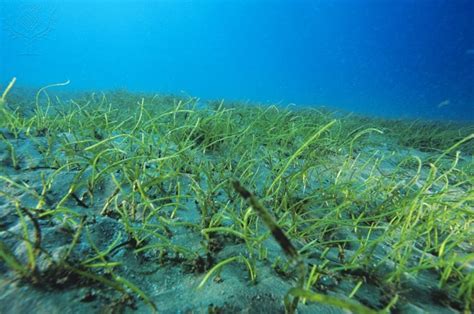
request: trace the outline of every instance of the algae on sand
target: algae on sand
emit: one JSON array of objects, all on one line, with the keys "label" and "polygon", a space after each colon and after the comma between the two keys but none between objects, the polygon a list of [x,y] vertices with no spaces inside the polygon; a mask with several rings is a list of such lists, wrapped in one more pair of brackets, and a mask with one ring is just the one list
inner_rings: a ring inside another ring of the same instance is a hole
[{"label": "algae on sand", "polygon": [[[285,311],[284,300],[288,292],[300,298],[298,313],[344,312],[338,305],[357,304],[378,311],[386,309],[407,313],[418,311],[448,313],[472,311],[473,273],[473,209],[474,196],[473,125],[445,124],[441,136],[429,122],[416,121],[418,132],[406,132],[406,122],[354,117],[335,117],[330,111],[225,103],[215,107],[197,108],[197,99],[155,95],[137,95],[121,92],[83,95],[65,102],[49,96],[38,100],[38,110],[5,110],[0,127],[0,235],[1,253],[0,306],[2,312],[23,313],[34,307],[40,312],[100,312],[104,311],[153,312],[222,312],[276,313]],[[291,260],[287,261],[257,212],[238,196],[232,185],[234,178],[253,192],[294,246],[307,270],[303,288],[295,289],[297,276]],[[40,251],[34,251],[35,223],[42,234]],[[22,270],[35,261],[35,282]],[[205,289],[196,289],[204,278]],[[18,105],[10,100],[11,109]]]}]

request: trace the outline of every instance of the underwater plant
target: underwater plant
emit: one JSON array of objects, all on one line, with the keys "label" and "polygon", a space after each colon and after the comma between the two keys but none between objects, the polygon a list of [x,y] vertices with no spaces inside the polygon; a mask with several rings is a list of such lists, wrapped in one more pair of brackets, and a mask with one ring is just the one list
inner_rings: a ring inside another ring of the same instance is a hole
[{"label": "underwater plant", "polygon": [[16,81],[16,80],[15,76],[10,82],[4,91],[1,97],[0,98],[0,109],[3,109],[6,103],[6,98],[9,92],[12,88]]},{"label": "underwater plant", "polygon": [[[66,83],[48,85],[36,93],[35,99],[11,98],[0,119],[0,250],[1,288],[12,297],[1,301],[21,311],[27,307],[26,299],[40,305],[45,299],[45,291],[54,291],[55,302],[72,311],[118,311],[127,310],[171,312],[190,310],[216,312],[262,311],[327,312],[339,309],[357,313],[433,311],[448,309],[468,313],[473,307],[473,247],[474,163],[472,153],[472,125],[446,124],[436,136],[427,123],[408,121],[401,123],[388,120],[336,115],[329,110],[288,108],[249,104],[216,102],[208,106],[197,106],[197,99],[159,95],[135,94],[122,91],[76,95],[67,101],[49,95],[48,87],[60,86]],[[416,133],[408,134],[403,129],[406,125],[425,126]],[[2,95],[2,105],[14,84],[13,80]],[[72,294],[82,302],[70,302]]]}]

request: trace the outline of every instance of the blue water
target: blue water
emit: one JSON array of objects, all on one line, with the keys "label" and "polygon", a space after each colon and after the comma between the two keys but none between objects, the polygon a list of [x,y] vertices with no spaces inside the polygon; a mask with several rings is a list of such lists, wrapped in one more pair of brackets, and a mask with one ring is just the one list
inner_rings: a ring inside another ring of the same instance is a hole
[{"label": "blue water", "polygon": [[66,90],[90,90],[124,88],[133,91],[144,91],[193,95],[204,99],[217,98],[263,102],[295,103],[299,105],[323,105],[378,116],[474,120],[474,0],[425,0],[295,1],[223,0],[183,1],[179,0],[99,1],[36,1],[2,0],[0,8],[0,81],[3,88],[12,76],[18,77],[18,85],[33,87],[70,80]]}]

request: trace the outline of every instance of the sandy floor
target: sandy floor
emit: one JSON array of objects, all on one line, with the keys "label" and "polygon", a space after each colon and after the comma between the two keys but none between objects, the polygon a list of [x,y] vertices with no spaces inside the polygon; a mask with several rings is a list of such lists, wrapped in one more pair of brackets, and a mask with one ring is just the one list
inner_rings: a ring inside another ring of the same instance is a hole
[{"label": "sandy floor", "polygon": [[[91,189],[87,186],[96,170],[89,167],[81,168],[74,166],[60,168],[75,156],[68,156],[67,144],[85,139],[80,130],[57,134],[53,137],[37,130],[29,134],[22,131],[17,134],[4,127],[0,129],[0,176],[0,239],[23,265],[28,264],[28,247],[23,240],[26,233],[31,245],[38,237],[33,221],[21,208],[30,208],[40,229],[41,248],[36,259],[37,275],[35,279],[22,280],[4,262],[0,262],[0,313],[88,313],[153,312],[153,308],[127,285],[128,295],[94,279],[60,267],[66,256],[69,264],[104,278],[123,278],[140,288],[161,313],[284,313],[283,299],[286,293],[295,283],[295,274],[289,266],[281,249],[263,225],[258,229],[263,238],[262,252],[255,252],[256,280],[252,283],[247,265],[241,262],[232,262],[224,266],[199,289],[199,285],[206,273],[217,262],[233,256],[250,256],[245,240],[229,233],[213,234],[211,249],[199,227],[201,223],[201,210],[197,201],[191,197],[181,199],[179,207],[164,200],[157,219],[146,228],[157,237],[147,237],[147,244],[156,244],[155,248],[137,253],[128,228],[142,228],[140,212],[130,224],[124,224],[123,217],[107,209],[113,200],[126,206],[126,197],[113,197],[132,191],[129,186],[118,192],[115,180],[121,179],[120,170],[113,170]],[[353,299],[373,309],[382,309],[398,294],[396,313],[457,313],[463,310],[454,292],[438,287],[439,273],[431,270],[420,270],[417,275],[403,274],[399,285],[392,286],[379,280],[398,267],[392,261],[383,259],[393,250],[385,240],[373,246],[370,258],[376,267],[365,272],[361,269],[332,272],[322,272],[312,288],[318,292],[346,299],[361,281]],[[391,174],[406,156],[419,156],[422,160],[430,159],[429,153],[399,146],[390,139],[380,136],[374,138],[373,144],[359,151],[359,157],[353,163],[354,174],[344,173],[339,177],[355,176],[362,190],[368,177],[378,176],[384,181],[384,174]],[[343,257],[337,247],[313,247],[303,255],[308,269],[315,265],[328,265],[329,269],[338,267],[343,259],[348,260],[357,253],[361,236],[350,227],[339,226],[331,239],[355,239],[354,244],[345,246]],[[302,302],[297,309],[301,313],[343,313],[342,309],[318,303]],[[195,162],[219,163],[221,156],[215,153],[197,153],[190,158]],[[328,180],[333,180],[338,168],[344,168],[345,156],[336,154],[331,157],[335,171],[327,172]],[[193,193],[191,178],[182,174],[178,180],[183,195]],[[113,143],[117,148],[132,152],[131,142],[123,138],[117,138]],[[315,170],[308,180],[308,188],[322,181]],[[264,182],[269,170],[263,165],[256,175],[262,177],[255,182]],[[225,212],[221,218],[221,227],[232,227],[232,221]],[[217,193],[215,198],[219,204],[230,204],[226,195]],[[202,173],[198,183],[204,190],[211,185]],[[175,146],[162,144],[162,151],[171,153],[180,150]],[[408,180],[416,170],[400,173],[399,181]],[[374,158],[380,161],[377,170],[366,166]],[[412,254],[415,261],[423,254],[415,245]],[[452,195],[467,193],[462,187],[453,187]],[[173,244],[176,248],[166,249],[160,248],[159,243]],[[472,252],[472,243],[464,243],[465,253]],[[427,177],[429,168],[423,168],[420,181]],[[158,166],[150,166],[150,171],[162,171]],[[382,228],[374,232],[373,237],[384,232]],[[49,215],[46,210],[56,208],[56,212]],[[296,246],[300,248],[306,243],[296,241]],[[161,192],[169,190],[166,181]],[[462,159],[464,163],[472,163],[471,159]],[[17,159],[12,161],[12,148]],[[75,186],[74,193],[69,193],[71,186]],[[118,263],[113,268],[106,263]],[[321,219],[316,212],[312,217]],[[44,204],[39,206],[39,198]],[[20,216],[25,222],[22,226]]]}]

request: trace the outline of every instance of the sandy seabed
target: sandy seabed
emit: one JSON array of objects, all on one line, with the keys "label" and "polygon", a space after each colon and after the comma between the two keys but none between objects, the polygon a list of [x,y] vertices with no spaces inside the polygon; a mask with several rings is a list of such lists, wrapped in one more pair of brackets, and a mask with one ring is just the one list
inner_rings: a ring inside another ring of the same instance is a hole
[{"label": "sandy seabed", "polygon": [[292,243],[306,270],[302,289],[318,295],[335,297],[341,304],[329,301],[299,300],[298,313],[344,313],[350,304],[361,305],[360,310],[402,313],[455,313],[471,311],[474,281],[473,208],[474,193],[473,126],[409,121],[390,121],[338,114],[324,109],[294,109],[213,102],[203,105],[198,100],[115,92],[80,96],[74,100],[59,100],[40,92],[36,101],[15,94],[1,109],[0,129],[0,313],[149,313],[285,313],[284,299],[290,289],[298,285],[298,272],[258,212],[233,189],[232,181],[237,181],[251,191]]}]

